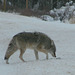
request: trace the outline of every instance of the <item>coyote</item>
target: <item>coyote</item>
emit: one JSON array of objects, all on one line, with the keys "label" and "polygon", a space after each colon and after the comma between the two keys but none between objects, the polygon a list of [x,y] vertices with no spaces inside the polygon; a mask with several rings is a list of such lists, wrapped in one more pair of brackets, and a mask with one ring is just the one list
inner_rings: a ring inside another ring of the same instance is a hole
[{"label": "coyote", "polygon": [[9,64],[8,60],[11,55],[19,49],[20,50],[20,54],[19,58],[24,62],[25,62],[23,58],[23,55],[27,48],[33,49],[35,54],[36,60],[40,59],[39,58],[38,55],[38,51],[42,52],[46,54],[46,59],[48,59],[48,53],[49,53],[54,57],[56,57],[55,51],[56,53],[56,48],[53,40],[43,33],[39,32],[22,32],[20,33],[19,33],[14,36],[13,37],[9,44],[6,52],[5,56],[4,60],[5,59],[7,64]]}]

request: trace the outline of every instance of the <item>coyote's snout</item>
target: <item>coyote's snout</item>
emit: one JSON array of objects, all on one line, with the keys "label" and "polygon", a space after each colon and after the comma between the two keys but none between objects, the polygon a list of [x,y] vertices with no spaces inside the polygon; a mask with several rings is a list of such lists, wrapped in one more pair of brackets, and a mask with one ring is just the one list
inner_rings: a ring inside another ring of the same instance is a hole
[{"label": "coyote's snout", "polygon": [[54,57],[56,57],[56,53],[55,55],[56,49],[55,45],[53,41],[54,40],[52,40],[46,35],[44,33],[38,32],[30,33],[32,32],[23,32],[21,33],[20,33],[14,36],[10,42],[8,46],[8,48],[6,52],[5,56],[4,60],[5,59],[7,64],[8,64],[8,60],[11,55],[19,49],[20,50],[20,54],[19,58],[24,62],[23,55],[27,48],[34,49],[34,51],[36,59],[40,59],[38,57],[38,51],[42,52],[46,54],[46,59],[48,59],[48,53],[49,53]]}]

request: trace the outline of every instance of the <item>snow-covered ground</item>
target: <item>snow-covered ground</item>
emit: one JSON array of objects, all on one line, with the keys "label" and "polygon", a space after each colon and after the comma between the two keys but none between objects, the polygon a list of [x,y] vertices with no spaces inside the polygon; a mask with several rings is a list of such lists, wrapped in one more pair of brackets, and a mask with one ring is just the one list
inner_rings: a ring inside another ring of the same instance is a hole
[{"label": "snow-covered ground", "polygon": [[[37,18],[33,17],[29,17],[13,14],[0,12],[0,75],[75,75],[75,24],[65,24],[58,21],[54,22],[54,21],[51,22],[43,21]],[[37,62],[34,55],[34,51],[28,49],[24,55],[24,59],[28,62],[23,63],[18,57],[19,57],[19,52],[20,54],[19,50],[13,55],[10,57],[9,62],[11,64],[6,64],[4,58],[6,50],[8,46],[9,42],[15,34],[20,33],[18,32],[20,32],[24,31],[30,32],[37,31],[42,32],[46,34],[53,39],[56,45],[57,51],[56,50],[57,58],[61,58],[59,59],[57,59],[53,58],[49,53],[49,60],[46,60],[45,58],[45,54],[39,52],[39,59]]]}]

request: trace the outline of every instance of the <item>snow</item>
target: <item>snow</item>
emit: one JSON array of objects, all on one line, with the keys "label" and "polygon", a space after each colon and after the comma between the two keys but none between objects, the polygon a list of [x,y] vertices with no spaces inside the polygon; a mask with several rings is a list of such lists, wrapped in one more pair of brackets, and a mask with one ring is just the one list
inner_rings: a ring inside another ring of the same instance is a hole
[{"label": "snow", "polygon": [[[15,14],[0,12],[0,75],[75,75],[75,24],[66,24],[59,21],[54,21],[50,22],[46,21],[43,21],[37,18],[33,17],[28,17]],[[38,61],[35,59],[34,52],[33,50],[28,49],[24,55],[24,59],[28,62],[23,63],[18,57],[19,57],[19,50],[14,54],[10,57],[9,62],[11,64],[6,64],[4,58],[6,50],[8,46],[9,42],[15,34],[20,33],[18,32],[22,32],[23,31],[32,32],[37,31],[42,32],[46,34],[53,39],[56,45],[57,50],[56,51],[57,57],[56,59],[54,58],[49,54],[49,60],[46,60],[45,58],[45,54],[44,54],[40,52],[39,53],[39,59]]]},{"label": "snow", "polygon": [[45,21],[54,21],[54,20],[51,16],[47,15],[42,15],[40,18]]}]

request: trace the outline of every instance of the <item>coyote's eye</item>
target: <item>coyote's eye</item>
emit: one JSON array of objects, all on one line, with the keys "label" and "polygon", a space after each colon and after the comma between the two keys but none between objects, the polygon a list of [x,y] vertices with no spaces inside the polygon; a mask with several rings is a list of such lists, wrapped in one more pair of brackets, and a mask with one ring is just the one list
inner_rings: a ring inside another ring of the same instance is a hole
[{"label": "coyote's eye", "polygon": [[8,45],[11,46],[13,44],[11,43]]},{"label": "coyote's eye", "polygon": [[9,46],[9,48],[12,47],[12,43],[10,43]]}]

